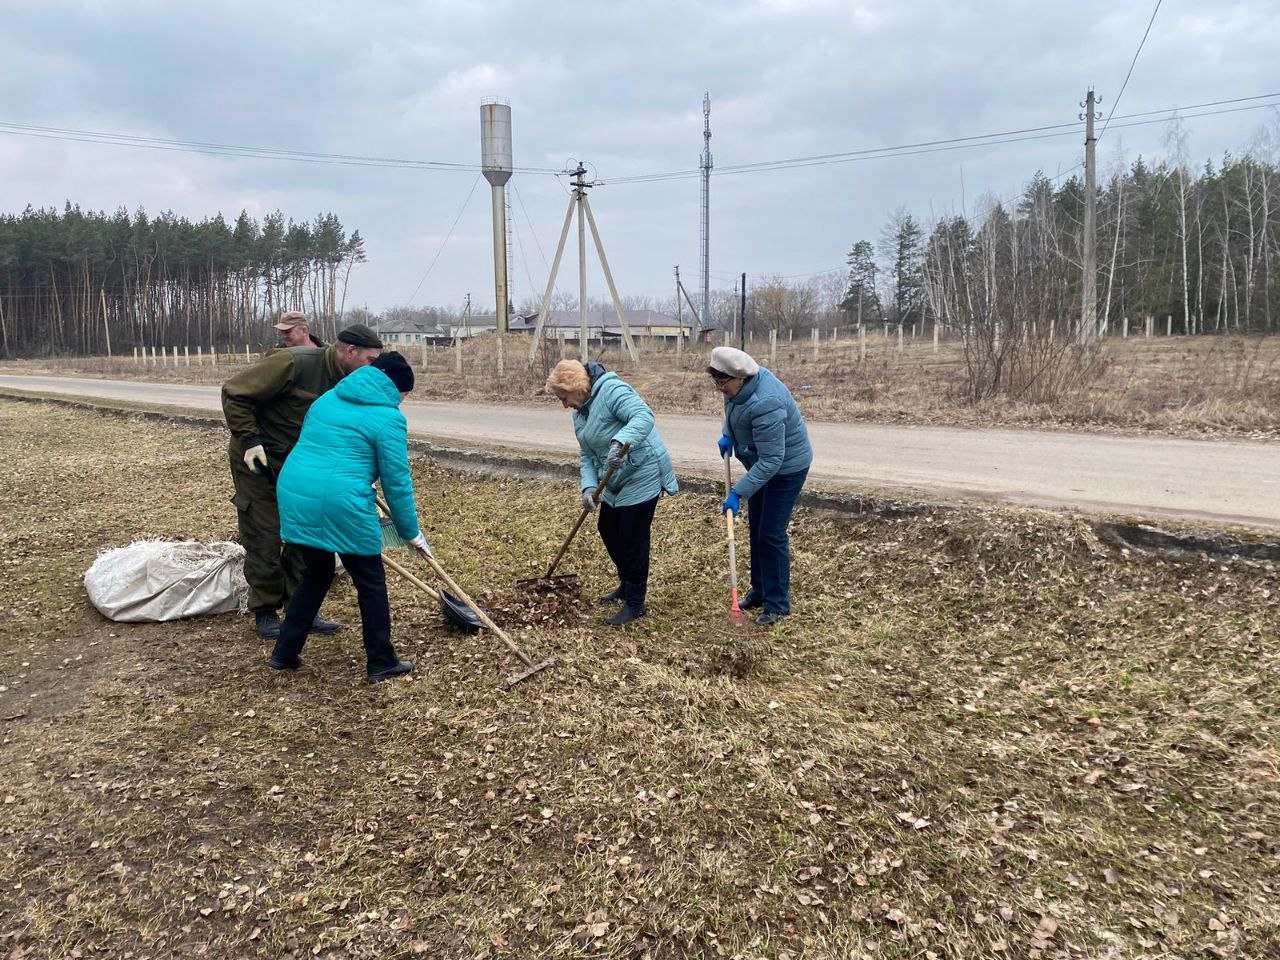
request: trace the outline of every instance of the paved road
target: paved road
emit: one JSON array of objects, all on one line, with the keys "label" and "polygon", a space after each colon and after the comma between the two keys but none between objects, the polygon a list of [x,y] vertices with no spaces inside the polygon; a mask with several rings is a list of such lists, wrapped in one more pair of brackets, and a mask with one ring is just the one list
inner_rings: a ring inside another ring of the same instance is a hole
[{"label": "paved road", "polygon": [[[1280,520],[1280,443],[1113,436],[1076,433],[862,424],[811,423],[810,429],[816,452],[810,483],[827,488],[855,488],[932,497],[976,497],[1050,507],[1068,507],[1091,512],[1188,517],[1212,521],[1278,528]],[[539,407],[410,402],[404,408],[412,434],[425,438],[511,446],[537,452],[571,452],[577,450],[567,412],[552,403]],[[0,374],[0,388],[218,411],[218,387]],[[714,474],[718,419],[660,414],[659,428],[679,469]]]}]

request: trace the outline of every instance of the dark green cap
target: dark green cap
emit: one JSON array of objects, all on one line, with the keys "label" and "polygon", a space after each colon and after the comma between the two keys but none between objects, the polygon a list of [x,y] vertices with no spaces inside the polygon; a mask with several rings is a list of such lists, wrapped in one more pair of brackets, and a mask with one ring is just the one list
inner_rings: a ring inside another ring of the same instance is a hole
[{"label": "dark green cap", "polygon": [[381,349],[384,345],[375,332],[369,326],[359,323],[355,323],[343,329],[337,336],[338,341],[361,347]]}]

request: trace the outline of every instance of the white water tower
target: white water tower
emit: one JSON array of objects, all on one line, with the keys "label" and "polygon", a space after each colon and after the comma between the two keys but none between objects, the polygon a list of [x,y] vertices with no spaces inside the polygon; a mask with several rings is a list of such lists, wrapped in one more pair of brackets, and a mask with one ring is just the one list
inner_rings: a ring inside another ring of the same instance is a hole
[{"label": "white water tower", "polygon": [[496,332],[501,335],[508,331],[508,304],[506,247],[505,186],[512,174],[511,108],[507,101],[497,98],[486,98],[481,104],[482,173],[491,186],[494,256],[496,312]]}]

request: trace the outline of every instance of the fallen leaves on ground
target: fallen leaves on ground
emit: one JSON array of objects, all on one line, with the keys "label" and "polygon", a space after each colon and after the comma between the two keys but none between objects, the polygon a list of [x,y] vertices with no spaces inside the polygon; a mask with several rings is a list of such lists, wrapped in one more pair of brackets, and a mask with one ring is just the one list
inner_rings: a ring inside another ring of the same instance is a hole
[{"label": "fallen leaves on ground", "polygon": [[[724,632],[724,546],[711,499],[683,496],[658,504],[649,617],[618,630],[600,623],[609,611],[576,598],[529,598],[514,583],[544,571],[579,508],[573,486],[459,475],[414,463],[424,526],[443,564],[537,659],[556,654],[558,666],[508,691],[502,681],[515,662],[495,636],[456,634],[407,584],[391,583],[395,644],[418,664],[411,680],[365,686],[355,596],[342,580],[325,608],[346,630],[309,640],[300,674],[273,673],[247,616],[151,625],[107,624],[84,601],[80,577],[99,550],[149,536],[230,539],[236,530],[220,432],[100,416],[49,405],[0,401],[7,456],[0,464],[0,718],[0,956],[270,957],[531,956],[879,958],[1269,956],[1280,934],[1276,879],[1280,695],[1275,572],[1266,567],[1135,558],[1102,550],[1080,520],[1033,511],[983,510],[842,521],[801,511],[793,527],[795,614],[770,631]],[[584,528],[564,561],[590,598],[614,586],[598,535]]]}]

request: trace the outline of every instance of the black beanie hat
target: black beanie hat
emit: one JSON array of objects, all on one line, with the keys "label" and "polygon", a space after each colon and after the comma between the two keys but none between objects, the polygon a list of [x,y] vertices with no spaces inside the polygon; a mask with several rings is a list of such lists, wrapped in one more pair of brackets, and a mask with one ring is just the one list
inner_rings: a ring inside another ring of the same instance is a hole
[{"label": "black beanie hat", "polygon": [[381,354],[369,364],[382,371],[393,383],[402,394],[413,390],[415,381],[414,372],[401,353],[394,351],[389,351]]},{"label": "black beanie hat", "polygon": [[369,326],[359,323],[355,323],[343,329],[337,336],[337,341],[360,347],[382,349],[383,343]]}]

